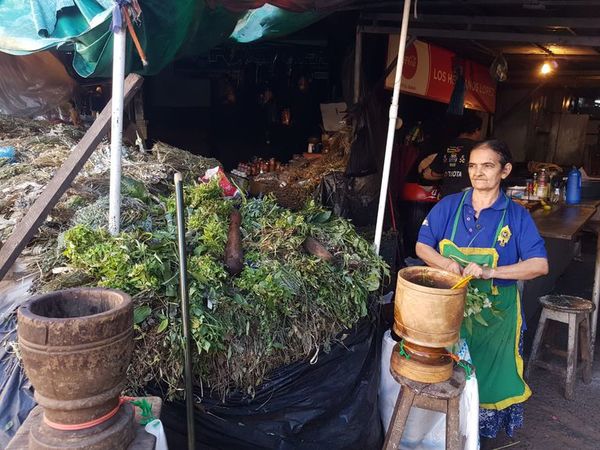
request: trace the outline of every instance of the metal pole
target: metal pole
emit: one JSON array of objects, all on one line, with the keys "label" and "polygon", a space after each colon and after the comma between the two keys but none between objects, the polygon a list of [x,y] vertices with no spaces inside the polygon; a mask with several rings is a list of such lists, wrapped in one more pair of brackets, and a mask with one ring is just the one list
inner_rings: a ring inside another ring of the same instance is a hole
[{"label": "metal pole", "polygon": [[111,131],[111,155],[110,178],[109,207],[109,230],[112,235],[118,234],[120,230],[121,184],[121,161],[124,87],[125,65],[126,35],[125,27],[121,26],[120,30],[113,32],[113,63],[112,86],[112,108]]},{"label": "metal pole", "polygon": [[389,118],[389,122],[381,185],[374,243],[377,252],[379,253],[384,220],[391,162],[398,112],[398,106],[405,51],[406,46],[411,0],[405,0],[403,12],[395,78],[392,102],[390,107]]},{"label": "metal pole", "polygon": [[360,25],[357,25],[356,32],[355,54],[354,69],[354,103],[358,103],[360,96],[361,69],[362,59],[362,33]]},{"label": "metal pole", "polygon": [[191,339],[189,313],[189,298],[187,274],[187,257],[185,237],[185,221],[184,212],[185,210],[183,192],[183,182],[181,173],[177,172],[174,177],[176,196],[177,222],[178,246],[179,255],[181,308],[184,339],[185,347],[184,360],[185,389],[187,424],[188,450],[195,450],[194,417],[193,388],[191,352]]}]

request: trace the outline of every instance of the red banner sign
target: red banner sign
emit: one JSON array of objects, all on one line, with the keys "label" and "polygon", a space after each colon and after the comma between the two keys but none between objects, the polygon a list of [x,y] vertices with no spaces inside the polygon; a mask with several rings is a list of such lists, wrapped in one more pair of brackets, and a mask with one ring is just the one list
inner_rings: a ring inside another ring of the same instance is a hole
[{"label": "red banner sign", "polygon": [[[401,91],[445,103],[449,103],[455,84],[453,72],[453,60],[456,54],[448,50],[416,40],[405,52]],[[465,107],[487,112],[494,112],[496,101],[496,83],[492,79],[486,67],[465,59],[463,63],[465,76]],[[399,42],[399,35],[390,35],[388,50],[388,65],[396,58]],[[392,89],[396,72],[391,72],[386,81],[386,87]]]}]

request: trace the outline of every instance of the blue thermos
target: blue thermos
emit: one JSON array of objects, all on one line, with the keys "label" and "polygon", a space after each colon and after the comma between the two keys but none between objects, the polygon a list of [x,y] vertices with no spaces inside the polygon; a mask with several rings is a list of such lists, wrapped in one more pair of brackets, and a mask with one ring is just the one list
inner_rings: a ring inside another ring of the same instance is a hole
[{"label": "blue thermos", "polygon": [[576,167],[572,167],[574,168],[569,172],[567,181],[566,194],[566,204],[579,204],[581,200],[581,175],[579,171]]}]

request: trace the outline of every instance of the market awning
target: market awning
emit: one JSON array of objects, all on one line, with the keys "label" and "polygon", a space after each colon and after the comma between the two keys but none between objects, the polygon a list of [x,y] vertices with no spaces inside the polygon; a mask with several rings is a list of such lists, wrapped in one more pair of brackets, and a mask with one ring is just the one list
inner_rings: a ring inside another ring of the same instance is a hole
[{"label": "market awning", "polygon": [[[177,57],[201,53],[228,40],[244,43],[286,35],[313,23],[329,13],[344,7],[360,6],[362,2],[355,0],[275,0],[267,2],[262,0],[146,0],[140,3],[142,14],[140,24],[134,25],[149,62],[147,67],[143,67],[130,40],[127,47],[126,72],[135,72],[145,75],[155,74]],[[111,76],[112,56],[112,35],[109,29],[114,5],[113,0],[34,0],[27,2],[20,0],[6,0],[0,3],[0,52],[22,55],[53,48],[74,52],[73,65],[77,73],[84,77],[107,77]]]}]

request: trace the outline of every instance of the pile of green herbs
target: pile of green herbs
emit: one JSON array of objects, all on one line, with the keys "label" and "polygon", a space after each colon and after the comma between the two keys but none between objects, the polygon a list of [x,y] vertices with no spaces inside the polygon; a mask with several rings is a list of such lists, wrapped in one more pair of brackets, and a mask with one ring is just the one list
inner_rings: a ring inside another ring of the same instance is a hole
[{"label": "pile of green herbs", "polygon": [[[278,206],[273,198],[229,200],[224,198],[217,182],[186,187],[188,261],[194,377],[197,384],[223,395],[233,390],[240,390],[250,394],[276,368],[310,356],[320,347],[326,351],[339,334],[367,315],[371,294],[379,289],[382,277],[388,276],[388,267],[374,252],[371,244],[359,236],[351,224],[312,202],[296,213]],[[128,378],[133,391],[141,392],[148,383],[156,382],[166,385],[169,398],[182,395],[183,348],[179,300],[174,195],[166,197],[152,196],[145,198],[147,212],[143,222],[153,224],[130,229],[113,237],[103,228],[95,228],[89,224],[78,224],[64,234],[64,254],[70,267],[90,284],[123,290],[133,296],[136,347]],[[230,212],[236,206],[242,214],[242,247],[244,254],[244,270],[236,277],[229,276],[223,263]],[[315,238],[334,255],[334,262],[327,262],[305,252],[302,245],[307,236]]]}]

